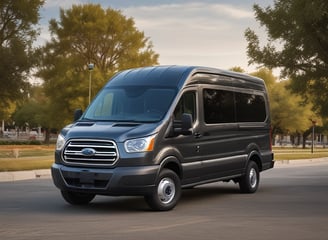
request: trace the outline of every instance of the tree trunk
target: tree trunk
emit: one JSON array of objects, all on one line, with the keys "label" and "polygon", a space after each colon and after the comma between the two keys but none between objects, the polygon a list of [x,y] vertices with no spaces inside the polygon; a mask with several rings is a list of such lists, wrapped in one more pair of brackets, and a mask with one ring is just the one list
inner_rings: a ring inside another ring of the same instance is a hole
[{"label": "tree trunk", "polygon": [[51,129],[47,128],[45,130],[45,135],[44,144],[48,144],[46,145],[50,144],[50,130]]},{"label": "tree trunk", "polygon": [[302,146],[303,144],[302,148],[305,149],[306,147],[306,139],[312,132],[312,127],[310,128],[303,133],[303,143]]}]

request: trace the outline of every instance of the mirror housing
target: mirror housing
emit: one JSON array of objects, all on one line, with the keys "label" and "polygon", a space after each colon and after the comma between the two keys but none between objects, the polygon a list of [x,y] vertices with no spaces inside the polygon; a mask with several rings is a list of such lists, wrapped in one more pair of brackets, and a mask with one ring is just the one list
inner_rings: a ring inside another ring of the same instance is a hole
[{"label": "mirror housing", "polygon": [[76,109],[74,112],[74,122],[75,122],[80,119],[83,113],[82,109]]},{"label": "mirror housing", "polygon": [[192,115],[187,113],[183,113],[180,121],[174,121],[173,126],[174,124],[173,132],[175,133],[173,134],[174,136],[181,135],[191,135],[193,134],[192,125],[193,120],[192,119]]},{"label": "mirror housing", "polygon": [[192,125],[193,119],[192,121],[192,116],[191,114],[183,113],[182,118],[181,134],[186,135],[191,135],[192,133]]}]

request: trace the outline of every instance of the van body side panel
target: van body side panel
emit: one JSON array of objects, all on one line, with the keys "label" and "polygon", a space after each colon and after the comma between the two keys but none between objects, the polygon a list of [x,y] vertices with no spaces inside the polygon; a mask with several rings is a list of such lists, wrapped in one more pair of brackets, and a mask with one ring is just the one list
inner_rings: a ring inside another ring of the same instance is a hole
[{"label": "van body side panel", "polygon": [[261,153],[262,159],[262,171],[270,169],[274,167],[274,153],[273,155],[272,151],[262,151],[262,155]]},{"label": "van body side panel", "polygon": [[244,145],[240,144],[239,138],[238,129],[236,124],[230,124],[227,126],[204,126],[200,135],[202,135],[198,138],[199,152],[202,157],[202,166],[204,174],[206,179],[223,177],[237,174],[241,174],[245,166],[246,160],[246,155],[243,149]]},{"label": "van body side panel", "polygon": [[183,172],[183,176],[182,183],[186,183],[199,182],[203,174],[203,171],[201,162],[203,158],[199,153],[197,141],[193,135],[188,136],[179,136],[175,138],[165,139],[165,143],[168,147],[173,145],[178,153],[178,158],[182,167]]}]

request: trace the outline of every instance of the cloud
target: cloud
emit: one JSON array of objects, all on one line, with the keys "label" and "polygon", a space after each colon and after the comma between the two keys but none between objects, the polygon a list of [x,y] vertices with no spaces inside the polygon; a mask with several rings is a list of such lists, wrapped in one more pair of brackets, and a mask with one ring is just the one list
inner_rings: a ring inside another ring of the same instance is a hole
[{"label": "cloud", "polygon": [[197,23],[201,24],[202,28],[207,26],[200,23],[205,23],[211,26],[221,19],[224,19],[232,21],[243,19],[249,19],[253,18],[253,13],[250,11],[230,5],[224,4],[219,4],[197,3],[193,3],[185,4],[170,4],[151,6],[143,6],[126,8],[122,11],[128,15],[126,16],[132,16],[136,19],[142,21],[145,27],[150,26],[154,26],[155,23],[158,26],[164,26],[167,24],[172,24],[183,23],[196,25]]},{"label": "cloud", "polygon": [[73,5],[76,4],[80,4],[83,2],[80,0],[64,0],[66,1],[60,0],[46,0],[44,6],[44,8],[48,9],[53,8],[69,8]]},{"label": "cloud", "polygon": [[223,13],[228,16],[235,19],[250,19],[254,17],[253,12],[251,11],[240,8],[235,7],[235,6],[220,4],[214,4],[211,8],[218,13]]},{"label": "cloud", "polygon": [[138,29],[145,32],[146,36],[150,37],[154,45],[154,50],[160,54],[160,64],[190,64],[212,66],[228,68],[238,65],[247,68],[246,49],[246,44],[243,34],[245,30],[253,20],[253,14],[251,10],[246,8],[238,8],[228,4],[206,3],[195,3],[171,4],[166,4],[162,5],[133,7],[123,9],[123,14],[134,19]]}]

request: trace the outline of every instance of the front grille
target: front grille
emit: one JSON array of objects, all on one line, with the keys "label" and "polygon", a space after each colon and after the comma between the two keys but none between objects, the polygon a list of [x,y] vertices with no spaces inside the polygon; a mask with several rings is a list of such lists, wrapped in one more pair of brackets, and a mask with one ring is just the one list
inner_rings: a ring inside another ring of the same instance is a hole
[{"label": "front grille", "polygon": [[113,141],[105,140],[76,139],[71,139],[73,140],[69,140],[64,149],[62,156],[64,161],[69,164],[78,165],[87,165],[106,166],[110,166],[114,164],[118,158],[118,151],[116,145]]}]

